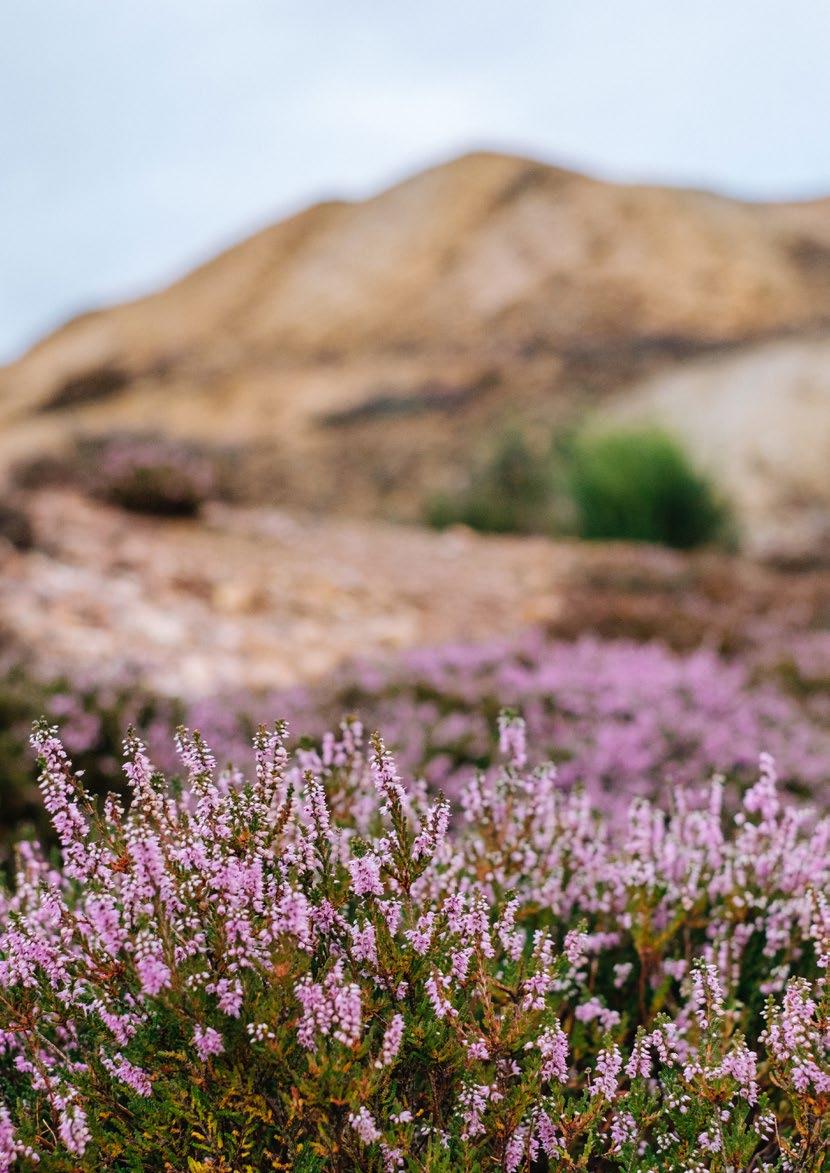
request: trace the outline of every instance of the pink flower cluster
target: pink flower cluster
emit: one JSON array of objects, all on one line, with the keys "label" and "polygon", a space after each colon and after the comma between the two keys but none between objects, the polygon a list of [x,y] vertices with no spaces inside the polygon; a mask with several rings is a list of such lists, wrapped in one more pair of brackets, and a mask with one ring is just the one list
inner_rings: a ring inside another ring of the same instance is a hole
[{"label": "pink flower cluster", "polygon": [[[189,1109],[191,1084],[212,1088],[219,1113],[244,1072],[257,1106],[250,1129],[262,1161],[296,1163],[308,1142],[346,1168],[461,1167],[485,1163],[526,1172],[544,1155],[553,1167],[577,1167],[592,1152],[627,1169],[700,1168],[701,1153],[718,1154],[719,1168],[817,1168],[830,1119],[830,989],[830,821],[782,799],[769,757],[735,813],[725,811],[722,784],[675,786],[665,807],[635,797],[622,818],[607,819],[549,765],[527,768],[524,722],[504,715],[499,726],[507,763],[469,780],[455,813],[423,784],[405,785],[385,747],[354,723],[290,758],[284,725],[257,733],[253,778],[220,768],[199,734],[178,733],[177,746],[187,784],[181,794],[166,784],[133,734],[125,744],[129,805],[110,797],[100,814],[89,801],[53,729],[40,725],[34,735],[44,794],[59,837],[62,867],[22,844],[14,887],[0,897],[0,1077],[10,1101],[0,1107],[0,1171],[26,1153],[60,1169],[67,1152],[86,1170],[104,1167],[136,1113],[144,1121],[133,1143],[166,1146],[148,1121]],[[184,1146],[195,1133],[190,1123],[170,1132]],[[239,1132],[231,1113],[226,1143]],[[182,1148],[182,1168],[197,1151]]]},{"label": "pink flower cluster", "polygon": [[[411,652],[382,665],[362,661],[346,666],[332,684],[263,697],[208,698],[191,706],[186,719],[206,732],[222,760],[243,761],[252,725],[275,711],[286,713],[293,726],[318,736],[345,711],[356,714],[366,726],[380,728],[405,772],[422,775],[437,789],[458,797],[475,765],[495,762],[500,752],[523,766],[528,750],[509,726],[496,730],[496,714],[505,706],[523,713],[532,763],[557,760],[561,785],[585,785],[604,810],[623,810],[631,795],[658,796],[666,782],[691,784],[716,772],[747,781],[763,748],[774,756],[782,779],[820,795],[830,788],[830,736],[826,714],[816,702],[801,704],[750,664],[726,659],[707,649],[681,655],[658,643],[639,644],[585,637],[574,642],[552,640],[537,630],[514,638],[481,645],[452,645]],[[150,735],[154,752],[167,767],[168,730],[161,719]]]}]

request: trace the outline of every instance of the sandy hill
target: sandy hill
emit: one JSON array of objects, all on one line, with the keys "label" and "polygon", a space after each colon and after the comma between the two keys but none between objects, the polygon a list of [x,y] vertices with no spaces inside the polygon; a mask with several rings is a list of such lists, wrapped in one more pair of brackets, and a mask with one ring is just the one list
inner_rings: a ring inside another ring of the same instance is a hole
[{"label": "sandy hill", "polygon": [[516,157],[478,153],[428,170],[366,201],[323,203],[259,233],[157,294],[75,319],[0,373],[0,463],[57,446],[76,433],[126,429],[158,430],[240,448],[239,473],[251,496],[317,507],[415,516],[428,490],[455,483],[495,431],[517,418],[531,424],[567,420],[624,386],[659,377],[669,368],[783,337],[810,340],[830,328],[830,200],[793,204],[748,204],[702,192],[610,184]]}]

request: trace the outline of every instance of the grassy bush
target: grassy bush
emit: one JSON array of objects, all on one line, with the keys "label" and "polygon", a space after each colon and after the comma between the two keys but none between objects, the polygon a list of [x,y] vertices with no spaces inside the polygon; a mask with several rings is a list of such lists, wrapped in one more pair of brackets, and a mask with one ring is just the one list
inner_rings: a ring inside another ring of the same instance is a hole
[{"label": "grassy bush", "polygon": [[590,539],[647,541],[680,548],[691,548],[723,538],[726,532],[726,511],[709,482],[693,468],[679,445],[670,437],[656,430],[614,432],[584,436],[575,442],[569,473],[570,490],[576,506],[580,536]]},{"label": "grassy bush", "polygon": [[646,541],[686,549],[729,537],[728,514],[709,482],[693,468],[676,441],[656,430],[585,434],[575,439],[559,437],[541,454],[530,447],[520,432],[507,432],[497,443],[489,458],[472,473],[468,487],[454,497],[444,493],[432,499],[427,510],[427,522],[438,528],[461,523],[483,532],[514,533],[576,533],[587,539]]},{"label": "grassy bush", "polygon": [[521,433],[512,431],[505,434],[497,443],[489,459],[474,473],[466,490],[455,497],[443,493],[430,502],[427,511],[427,521],[438,529],[453,524],[464,524],[481,532],[512,533],[544,532],[550,529],[553,510],[553,484],[550,461],[532,451]]},{"label": "grassy bush", "polygon": [[503,767],[470,781],[455,823],[444,800],[403,784],[379,738],[366,745],[355,723],[291,760],[282,727],[258,732],[253,777],[218,770],[206,743],[182,729],[176,738],[186,792],[168,786],[134,736],[124,745],[130,807],[113,798],[97,813],[53,730],[41,724],[32,739],[40,760],[40,787],[60,845],[60,863],[49,864],[32,848],[22,851],[13,890],[0,893],[0,1171],[16,1163],[48,1173],[106,1169],[240,1173],[262,1169],[538,1173],[561,1169],[651,1171],[824,1170],[830,1149],[830,1078],[826,1042],[830,995],[825,973],[830,957],[828,824],[805,821],[779,797],[769,758],[735,818],[722,811],[720,783],[685,793],[672,811],[635,801],[617,832],[577,794],[564,795],[551,768],[527,769],[523,723],[504,714],[499,721]]}]

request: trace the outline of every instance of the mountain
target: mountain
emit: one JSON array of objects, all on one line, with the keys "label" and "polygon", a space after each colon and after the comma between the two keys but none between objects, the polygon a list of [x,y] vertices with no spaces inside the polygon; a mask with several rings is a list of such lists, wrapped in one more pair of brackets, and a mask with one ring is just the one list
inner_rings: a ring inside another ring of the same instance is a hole
[{"label": "mountain", "polygon": [[0,373],[0,466],[29,454],[54,451],[78,434],[129,429],[159,431],[236,449],[239,488],[247,497],[362,513],[417,517],[429,492],[459,483],[499,430],[518,420],[530,429],[570,424],[597,405],[692,361],[714,360],[783,338],[807,345],[830,329],[830,199],[788,204],[751,204],[699,191],[611,184],[522,158],[476,153],[425,171],[366,201],[322,203],[260,232],[155,295],[74,319]]}]

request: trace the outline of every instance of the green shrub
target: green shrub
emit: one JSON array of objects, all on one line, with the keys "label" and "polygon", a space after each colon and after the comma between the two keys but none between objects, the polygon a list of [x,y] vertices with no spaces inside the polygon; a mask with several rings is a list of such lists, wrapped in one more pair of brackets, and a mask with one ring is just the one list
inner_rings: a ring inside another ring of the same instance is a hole
[{"label": "green shrub", "polygon": [[680,548],[690,548],[721,539],[726,533],[727,513],[708,481],[695,470],[680,447],[672,438],[657,430],[634,430],[583,436],[574,443],[569,474],[569,486],[576,508],[580,536],[589,539],[627,540],[652,542]]},{"label": "green shrub", "polygon": [[472,472],[467,489],[454,496],[445,493],[432,499],[427,508],[427,521],[437,529],[460,523],[482,532],[509,533],[576,533],[587,539],[644,541],[687,549],[728,537],[728,512],[708,481],[692,465],[676,441],[660,431],[649,429],[583,434],[575,439],[555,436],[545,452],[534,451],[519,431],[508,431],[497,442],[488,460]]},{"label": "green shrub", "polygon": [[472,476],[467,490],[456,497],[445,494],[434,497],[427,509],[427,521],[436,528],[444,528],[453,524],[463,524],[482,532],[507,533],[544,532],[550,530],[553,511],[553,483],[550,460],[533,452],[520,432],[510,430],[500,438],[488,460]]}]

